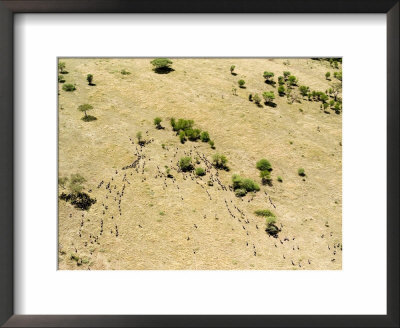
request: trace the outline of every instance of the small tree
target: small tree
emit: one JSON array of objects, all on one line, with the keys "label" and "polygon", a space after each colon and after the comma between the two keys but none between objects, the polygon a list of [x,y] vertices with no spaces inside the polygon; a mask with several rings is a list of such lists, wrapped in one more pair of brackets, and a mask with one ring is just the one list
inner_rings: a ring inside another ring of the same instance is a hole
[{"label": "small tree", "polygon": [[308,95],[309,91],[309,87],[307,86],[300,86],[299,89],[300,93],[303,97]]},{"label": "small tree", "polygon": [[256,105],[257,104],[259,106],[260,106],[261,100],[260,96],[256,93],[253,98],[253,99]]},{"label": "small tree", "polygon": [[65,81],[64,76],[60,74],[59,76],[58,74],[58,82],[60,83],[64,83]]},{"label": "small tree", "polygon": [[260,171],[260,176],[262,179],[262,184],[264,185],[269,184],[267,185],[272,185],[272,180],[270,171],[266,170],[262,171]]},{"label": "small tree", "polygon": [[268,104],[272,103],[272,102],[275,98],[274,92],[272,91],[270,92],[264,92],[262,95],[266,103]]},{"label": "small tree", "polygon": [[284,81],[284,77],[283,76],[279,76],[278,79],[278,83],[279,85],[283,85],[285,80]]},{"label": "small tree", "polygon": [[153,120],[155,126],[156,126],[157,129],[162,129],[161,123],[162,121],[163,120],[159,117],[154,118],[154,122]]},{"label": "small tree", "polygon": [[93,77],[93,75],[92,74],[88,74],[87,76],[87,80],[89,85],[92,85]]},{"label": "small tree", "polygon": [[156,58],[150,62],[154,67],[154,71],[157,73],[167,73],[173,70],[169,67],[174,63],[169,59],[165,58]]},{"label": "small tree", "polygon": [[191,157],[182,157],[179,162],[179,166],[182,171],[185,172],[193,170],[192,159]]},{"label": "small tree", "polygon": [[330,72],[326,72],[325,74],[326,80],[330,80],[331,73]]},{"label": "small tree", "polygon": [[208,142],[212,149],[215,149],[215,145],[214,141],[210,140]]},{"label": "small tree", "polygon": [[284,96],[285,94],[285,89],[283,85],[282,85],[278,87],[278,93],[280,96]]},{"label": "small tree", "polygon": [[238,84],[240,88],[245,88],[244,84],[245,86],[245,81],[242,79],[238,81]]},{"label": "small tree", "polygon": [[78,109],[79,111],[84,112],[86,118],[88,117],[87,112],[88,111],[93,109],[93,106],[89,104],[83,104],[79,106]]},{"label": "small tree", "polygon": [[266,82],[270,82],[270,80],[274,77],[274,73],[272,72],[265,71],[263,74],[263,76],[266,81]]},{"label": "small tree", "polygon": [[284,71],[283,73],[285,81],[287,81],[288,77],[292,74],[288,71]]},{"label": "small tree", "polygon": [[297,85],[298,80],[294,75],[290,75],[288,78],[288,84],[289,86],[293,86]]},{"label": "small tree", "polygon": [[233,76],[234,73],[235,65],[233,65],[230,67],[230,71]]},{"label": "small tree", "polygon": [[329,99],[329,95],[328,97],[325,93],[321,93],[319,96],[319,99],[324,103],[326,103]]},{"label": "small tree", "polygon": [[59,62],[58,65],[58,69],[60,73],[64,74],[66,73],[65,70],[66,65],[65,62]]}]

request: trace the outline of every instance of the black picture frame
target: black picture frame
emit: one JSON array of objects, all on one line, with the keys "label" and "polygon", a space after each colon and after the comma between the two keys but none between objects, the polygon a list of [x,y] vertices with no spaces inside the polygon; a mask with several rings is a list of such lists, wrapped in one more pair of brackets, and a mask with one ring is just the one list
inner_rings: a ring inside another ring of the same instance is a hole
[{"label": "black picture frame", "polygon": [[[6,327],[136,327],[165,326],[188,327],[206,326],[289,327],[399,327],[399,158],[399,0],[263,0],[207,0],[197,1],[173,0],[169,1],[157,0],[79,0],[40,0],[36,1],[0,0],[0,151],[0,206],[1,210],[0,225],[0,324]],[[108,316],[96,315],[14,315],[13,229],[14,201],[18,195],[14,195],[13,179],[14,175],[13,62],[13,41],[14,17],[15,13],[385,13],[387,18],[387,315],[297,315],[285,316],[277,315],[231,316],[215,315],[211,316],[143,315],[112,315]]]}]

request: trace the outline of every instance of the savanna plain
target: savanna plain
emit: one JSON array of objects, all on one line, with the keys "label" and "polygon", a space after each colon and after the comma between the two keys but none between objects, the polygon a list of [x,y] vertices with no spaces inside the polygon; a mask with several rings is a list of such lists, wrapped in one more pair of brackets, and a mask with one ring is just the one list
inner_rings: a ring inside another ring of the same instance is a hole
[{"label": "savanna plain", "polygon": [[342,265],[342,62],[339,58],[58,58],[58,267],[62,270],[340,270]]}]

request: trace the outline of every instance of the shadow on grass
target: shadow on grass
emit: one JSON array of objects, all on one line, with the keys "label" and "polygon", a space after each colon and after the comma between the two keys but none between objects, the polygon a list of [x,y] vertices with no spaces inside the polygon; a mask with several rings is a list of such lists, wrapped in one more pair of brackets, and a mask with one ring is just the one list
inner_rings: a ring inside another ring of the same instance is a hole
[{"label": "shadow on grass", "polygon": [[153,71],[158,74],[169,74],[171,72],[176,71],[173,68],[169,67],[160,67],[158,68],[154,68]]},{"label": "shadow on grass", "polygon": [[93,116],[89,115],[82,117],[82,120],[86,122],[89,122],[97,120],[97,118]]},{"label": "shadow on grass", "polygon": [[273,102],[265,102],[264,104],[267,106],[275,108],[276,106],[277,108],[277,104]]},{"label": "shadow on grass", "polygon": [[87,85],[92,86],[96,86],[96,84],[94,83],[90,83]]}]

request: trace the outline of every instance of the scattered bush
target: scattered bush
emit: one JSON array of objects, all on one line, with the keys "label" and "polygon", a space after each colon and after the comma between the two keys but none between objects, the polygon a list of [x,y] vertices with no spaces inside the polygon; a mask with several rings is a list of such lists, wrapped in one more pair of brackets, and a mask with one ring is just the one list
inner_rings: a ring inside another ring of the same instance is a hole
[{"label": "scattered bush", "polygon": [[272,72],[265,71],[263,74],[263,76],[266,81],[266,83],[271,83],[271,79],[274,77],[274,73]]},{"label": "scattered bush", "polygon": [[334,77],[339,80],[342,81],[342,71],[338,71],[340,72],[334,72]]},{"label": "scattered bush", "polygon": [[235,191],[235,196],[240,197],[242,197],[246,195],[247,193],[248,192],[244,189],[241,188],[237,189]]},{"label": "scattered bush", "polygon": [[166,58],[156,58],[150,62],[154,67],[154,71],[159,74],[166,74],[174,70],[169,66],[173,64],[173,62],[172,61]]},{"label": "scattered bush", "polygon": [[212,149],[215,149],[215,145],[214,141],[210,140],[208,141],[210,142],[208,142]]},{"label": "scattered bush", "polygon": [[186,136],[184,131],[180,131],[179,134],[179,138],[181,143],[184,144],[186,141]]},{"label": "scattered bush", "polygon": [[179,166],[182,171],[185,172],[193,170],[192,159],[191,157],[182,157],[179,162]]},{"label": "scattered bush", "polygon": [[329,100],[329,95],[328,97],[325,93],[321,93],[319,96],[319,99],[324,103]]},{"label": "scattered bush", "polygon": [[265,210],[257,210],[254,212],[257,216],[268,217],[274,217],[275,219],[275,214],[269,210],[267,209],[263,209]]},{"label": "scattered bush", "polygon": [[299,168],[298,171],[298,175],[303,177],[306,176],[305,171],[303,168]]},{"label": "scattered bush", "polygon": [[253,95],[250,93],[248,97],[249,101],[252,102],[253,100]]},{"label": "scattered bush", "polygon": [[247,192],[255,191],[259,191],[260,189],[259,185],[252,180],[247,178],[243,178],[236,174],[232,176],[233,188],[235,191],[239,189],[242,189],[246,191]]},{"label": "scattered bush", "polygon": [[245,88],[245,81],[242,79],[238,81],[238,84],[240,88]]},{"label": "scattered bush", "polygon": [[253,98],[253,99],[256,105],[257,104],[259,107],[261,104],[261,100],[260,96],[256,93]]},{"label": "scattered bush", "polygon": [[199,167],[195,169],[195,174],[198,176],[204,176],[206,173],[204,169],[200,167]]},{"label": "scattered bush", "polygon": [[58,66],[59,73],[63,74],[67,74],[69,72],[65,71],[66,64],[64,63],[66,62],[60,62],[59,61]]},{"label": "scattered bush", "polygon": [[73,84],[64,84],[62,88],[64,91],[71,92],[76,90],[76,86]]},{"label": "scattered bush", "polygon": [[283,181],[282,177],[280,176],[278,176],[277,179],[278,182],[282,183]]},{"label": "scattered bush", "polygon": [[279,76],[278,79],[278,84],[280,85],[284,85],[284,83],[285,81],[283,76]]},{"label": "scattered bush", "polygon": [[192,129],[194,122],[195,121],[191,120],[179,119],[178,122],[175,122],[175,119],[172,119],[171,120],[171,126],[172,124],[172,120],[173,120],[174,124],[172,127],[173,127],[174,131],[178,131],[182,130],[185,131],[189,129]]},{"label": "scattered bush", "polygon": [[288,84],[289,86],[293,86],[297,85],[298,80],[294,75],[290,75],[288,78]]},{"label": "scattered bush", "polygon": [[138,141],[138,142],[140,145],[144,144],[144,140],[142,138],[142,133],[143,132],[139,131],[136,133],[136,137]]},{"label": "scattered bush", "polygon": [[230,71],[233,76],[234,74],[235,64],[234,66],[233,64],[230,68]]},{"label": "scattered bush", "polygon": [[282,85],[278,87],[278,93],[281,97],[285,95],[285,89],[283,85]]},{"label": "scattered bush", "polygon": [[64,76],[62,75],[58,75],[58,82],[60,83],[64,83],[65,81]]},{"label": "scattered bush", "polygon": [[129,75],[132,73],[128,71],[127,71],[124,69],[122,69],[121,72],[122,75]]},{"label": "scattered bush", "polygon": [[299,89],[300,93],[303,97],[308,95],[309,91],[309,87],[307,86],[300,86]]},{"label": "scattered bush", "polygon": [[162,129],[162,128],[161,124],[162,120],[160,117],[156,117],[153,122],[157,129]]},{"label": "scattered bush", "polygon": [[92,83],[93,79],[93,75],[92,74],[88,74],[87,76],[87,80],[89,85],[94,85]]},{"label": "scattered bush", "polygon": [[199,139],[200,139],[201,130],[199,129],[189,129],[185,130],[186,137],[191,141],[195,141]]},{"label": "scattered bush", "polygon": [[210,141],[210,137],[208,132],[206,131],[202,131],[204,132],[201,132],[200,136],[200,140],[203,142],[208,142]]},{"label": "scattered bush", "polygon": [[262,184],[264,185],[269,184],[267,185],[272,185],[272,180],[270,171],[266,170],[262,171],[260,171],[260,176],[262,179]]},{"label": "scattered bush", "polygon": [[271,171],[272,171],[272,167],[270,163],[267,159],[264,158],[260,160],[256,163],[256,168],[261,171],[266,171],[264,170]]},{"label": "scattered bush", "polygon": [[221,154],[215,154],[213,157],[213,162],[214,166],[218,169],[223,169],[227,171],[229,171],[229,169],[227,165],[226,165],[228,161],[226,157],[227,156],[225,156]]},{"label": "scattered bush", "polygon": [[285,81],[287,81],[288,77],[292,74],[288,71],[284,71],[283,74]]}]

